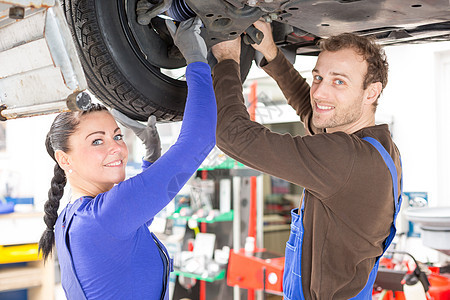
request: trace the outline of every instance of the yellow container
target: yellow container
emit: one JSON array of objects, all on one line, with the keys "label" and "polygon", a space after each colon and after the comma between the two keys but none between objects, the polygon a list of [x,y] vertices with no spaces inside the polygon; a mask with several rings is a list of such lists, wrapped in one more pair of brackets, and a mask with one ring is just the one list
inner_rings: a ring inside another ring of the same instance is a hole
[{"label": "yellow container", "polygon": [[9,246],[0,246],[0,264],[16,263],[23,262],[36,261],[42,259],[42,254],[38,254],[38,246],[37,242],[32,244],[15,245]]}]

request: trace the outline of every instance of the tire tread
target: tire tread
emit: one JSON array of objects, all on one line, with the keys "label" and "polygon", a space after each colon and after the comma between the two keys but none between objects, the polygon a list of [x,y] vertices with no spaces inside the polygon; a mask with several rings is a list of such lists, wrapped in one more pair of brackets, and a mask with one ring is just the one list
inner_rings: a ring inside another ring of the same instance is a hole
[{"label": "tire tread", "polygon": [[66,15],[67,21],[72,32],[83,68],[86,75],[89,88],[94,95],[107,106],[116,108],[131,117],[138,120],[145,121],[150,114],[154,114],[159,120],[177,121],[182,119],[182,112],[178,112],[159,106],[146,97],[130,84],[130,83],[117,67],[107,49],[101,36],[95,13],[95,0],[64,0],[62,5]]}]

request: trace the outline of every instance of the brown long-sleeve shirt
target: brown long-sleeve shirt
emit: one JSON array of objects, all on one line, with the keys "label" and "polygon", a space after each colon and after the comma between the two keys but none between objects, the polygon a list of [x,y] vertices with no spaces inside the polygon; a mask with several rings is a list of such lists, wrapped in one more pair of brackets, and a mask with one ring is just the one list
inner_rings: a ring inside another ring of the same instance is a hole
[{"label": "brown long-sleeve shirt", "polygon": [[218,107],[217,142],[218,147],[231,157],[253,168],[291,182],[305,188],[305,208],[304,225],[305,231],[302,249],[302,283],[305,299],[347,299],[357,295],[364,286],[376,259],[383,252],[383,242],[389,234],[394,212],[393,186],[390,172],[377,150],[361,138],[370,136],[378,140],[386,149],[396,164],[400,186],[401,169],[398,149],[393,142],[387,124],[364,128],[352,134],[342,132],[330,133],[319,132],[309,121],[311,110],[308,84],[279,51],[278,56],[264,67],[265,71],[276,80],[291,106],[297,111],[310,135],[302,137],[275,133],[263,126],[250,120],[244,102],[238,64],[232,60],[226,60],[216,65],[213,71],[213,79]]}]

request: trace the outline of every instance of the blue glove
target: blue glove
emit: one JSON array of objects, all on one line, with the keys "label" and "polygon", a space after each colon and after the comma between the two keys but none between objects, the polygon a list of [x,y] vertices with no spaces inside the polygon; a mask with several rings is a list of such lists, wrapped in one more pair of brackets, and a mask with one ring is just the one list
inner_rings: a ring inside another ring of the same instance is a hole
[{"label": "blue glove", "polygon": [[156,118],[153,114],[149,118],[146,126],[141,123],[130,118],[125,115],[117,110],[113,109],[112,108],[111,113],[116,120],[121,124],[126,127],[132,130],[144,144],[146,149],[146,155],[144,156],[144,160],[154,163],[161,155],[161,144],[158,132],[156,126]]},{"label": "blue glove", "polygon": [[172,36],[174,43],[178,48],[183,55],[188,65],[189,63],[196,62],[207,62],[207,48],[205,43],[203,39],[200,35],[200,28],[202,24],[200,17],[195,17],[197,18],[192,18],[185,21],[181,22],[178,28],[176,26],[171,20],[165,20],[167,28]]}]

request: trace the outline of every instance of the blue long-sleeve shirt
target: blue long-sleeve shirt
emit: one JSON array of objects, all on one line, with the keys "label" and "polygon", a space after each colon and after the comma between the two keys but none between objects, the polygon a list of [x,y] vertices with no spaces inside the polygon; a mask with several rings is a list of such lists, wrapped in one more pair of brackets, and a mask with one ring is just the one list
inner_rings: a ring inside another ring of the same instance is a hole
[{"label": "blue long-sleeve shirt", "polygon": [[[155,215],[166,206],[197,169],[215,145],[215,133],[217,112],[209,65],[201,62],[188,64],[186,71],[188,93],[183,122],[178,140],[168,151],[149,167],[139,174],[118,184],[109,191],[98,195],[94,198],[83,197],[76,201],[83,201],[74,216],[69,231],[70,249],[76,274],[87,299],[159,299],[162,292],[165,274],[163,274],[163,262],[156,244],[147,227]],[[56,249],[65,246],[57,239]],[[62,272],[62,286],[66,285],[64,272]],[[55,227],[56,235],[60,234],[62,229]]]}]

